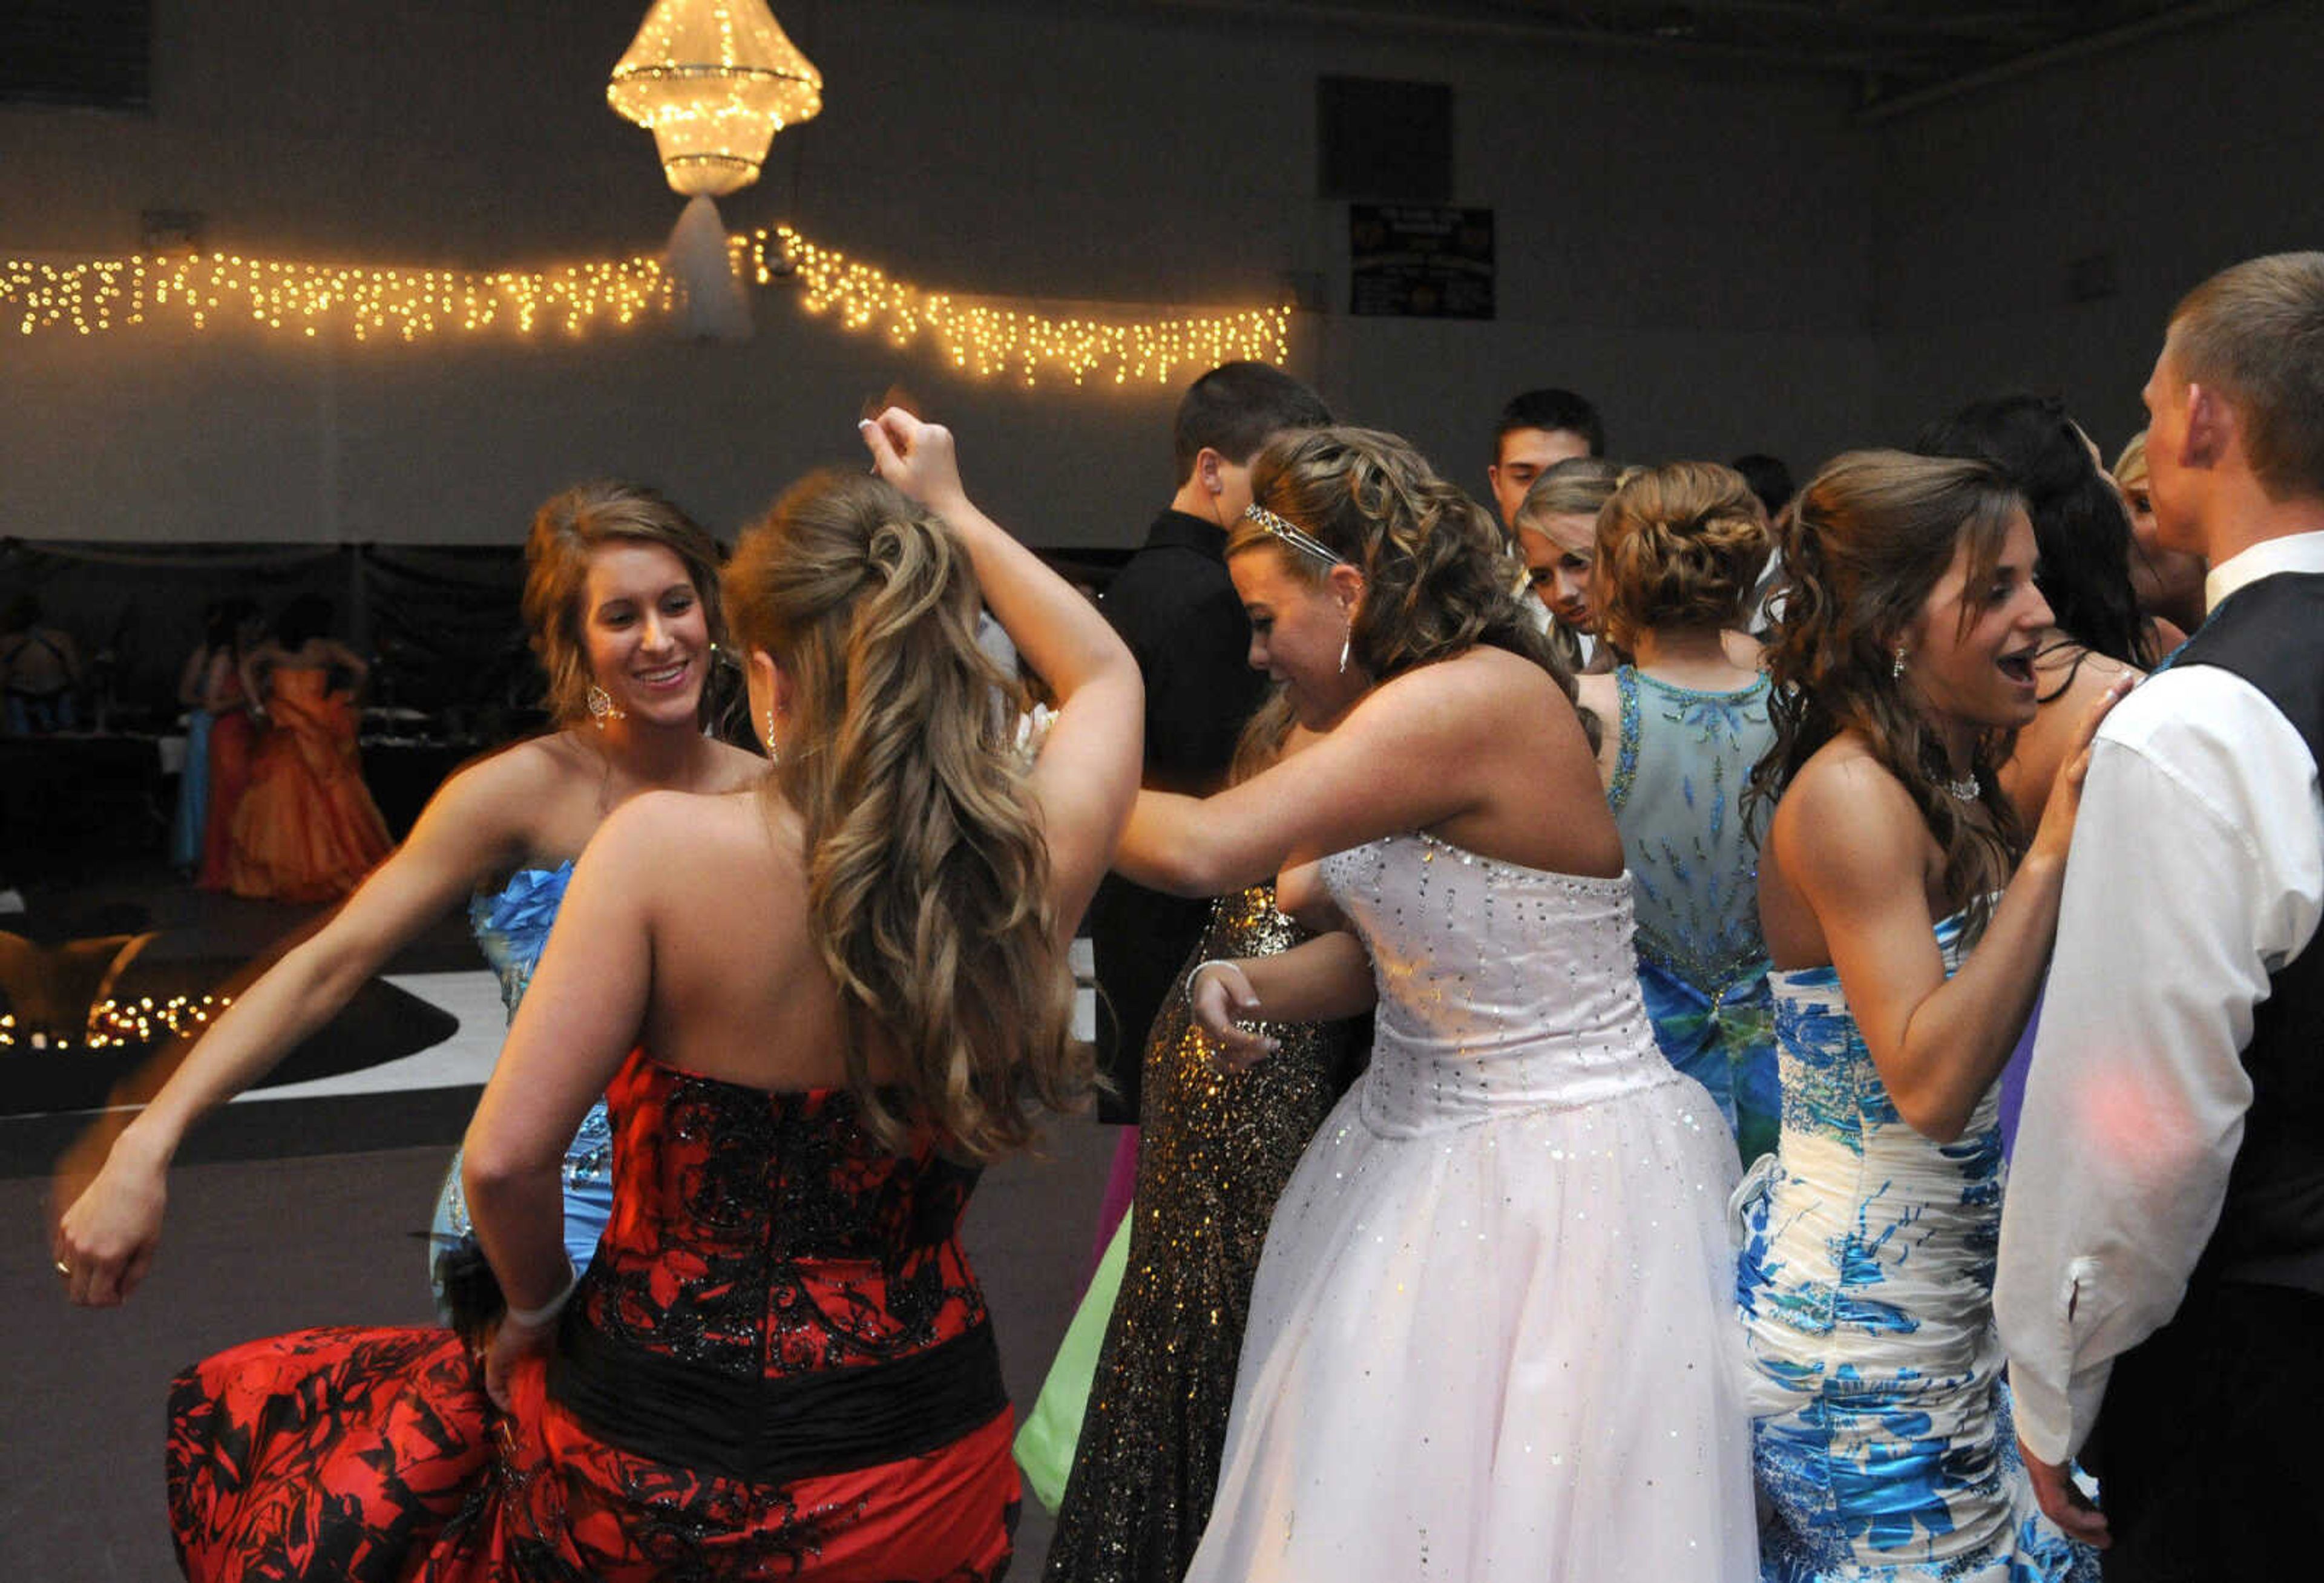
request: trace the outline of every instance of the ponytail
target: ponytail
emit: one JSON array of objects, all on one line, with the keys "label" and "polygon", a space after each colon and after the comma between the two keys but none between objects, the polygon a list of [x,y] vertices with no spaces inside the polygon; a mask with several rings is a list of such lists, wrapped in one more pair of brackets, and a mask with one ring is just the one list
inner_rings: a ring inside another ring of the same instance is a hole
[{"label": "ponytail", "polygon": [[[871,477],[826,474],[798,483],[742,540],[727,575],[727,601],[740,640],[778,657],[796,683],[797,743],[769,782],[802,818],[810,932],[842,999],[845,1067],[869,1130],[899,1151],[924,1124],[949,1153],[981,1164],[1032,1142],[1031,1106],[1067,1109],[1088,1084],[1088,1052],[1070,1038],[1073,988],[1049,911],[1049,859],[1035,801],[1010,748],[1014,710],[994,710],[995,688],[1010,686],[974,643],[979,596],[967,554],[948,528],[889,485]],[[869,1078],[870,1047],[876,1034],[896,1047],[913,1116],[899,1115]]]}]

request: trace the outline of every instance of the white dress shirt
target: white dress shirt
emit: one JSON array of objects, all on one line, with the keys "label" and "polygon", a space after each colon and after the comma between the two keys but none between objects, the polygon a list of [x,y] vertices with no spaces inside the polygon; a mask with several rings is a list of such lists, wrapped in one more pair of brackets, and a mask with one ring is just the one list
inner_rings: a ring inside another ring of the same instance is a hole
[{"label": "white dress shirt", "polygon": [[[2018,1432],[2035,1457],[2061,1464],[2088,1439],[2116,1359],[2171,1320],[2217,1224],[2253,1091],[2240,1058],[2273,972],[2306,949],[2324,912],[2324,805],[2317,766],[2301,734],[2249,683],[2217,667],[2195,665],[2162,671],[2117,704],[2098,732],[2071,846],[2057,934],[2006,1200],[1994,1310],[2010,1361]],[[2258,578],[2283,572],[2324,572],[2324,532],[2265,540],[2213,568],[2206,584],[2209,609]]]}]

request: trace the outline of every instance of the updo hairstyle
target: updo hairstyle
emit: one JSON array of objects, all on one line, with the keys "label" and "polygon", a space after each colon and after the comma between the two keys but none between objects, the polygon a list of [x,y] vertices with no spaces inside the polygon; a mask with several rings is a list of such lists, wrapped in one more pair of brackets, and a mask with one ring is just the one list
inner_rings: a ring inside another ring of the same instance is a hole
[{"label": "updo hairstyle", "polygon": [[[994,709],[994,689],[1008,684],[974,640],[981,599],[968,553],[948,527],[882,479],[830,472],[802,480],[742,535],[724,581],[737,642],[776,658],[793,683],[794,743],[768,779],[802,820],[810,930],[844,1003],[844,1060],[866,1126],[890,1148],[906,1149],[923,1125],[953,1156],[983,1163],[1033,1141],[1032,1105],[1067,1109],[1090,1084],[1090,1052],[1070,1037],[1074,985],[1049,909],[1050,863],[1038,805],[1011,749],[1017,711]],[[900,1109],[869,1078],[869,1047],[875,1030],[895,1045],[909,1106]]]},{"label": "updo hairstyle", "polygon": [[1600,512],[1596,532],[1596,568],[1591,587],[1603,633],[1618,649],[1633,650],[1641,633],[1662,628],[1736,627],[1766,560],[1772,538],[1764,507],[1744,477],[1728,467],[1702,462],[1680,462],[1628,473]]},{"label": "updo hairstyle", "polygon": [[[723,554],[715,539],[654,489],[628,483],[597,481],[576,486],[550,498],[537,510],[528,536],[522,610],[532,648],[548,680],[546,704],[553,725],[561,729],[586,717],[586,693],[593,683],[584,636],[587,575],[594,554],[607,544],[654,544],[670,550],[682,563],[701,605],[714,645],[725,638],[718,574]],[[705,722],[714,717],[713,690],[706,676],[699,707]]]},{"label": "updo hairstyle", "polygon": [[[1256,502],[1292,522],[1362,573],[1366,588],[1351,629],[1351,654],[1377,682],[1482,643],[1522,655],[1556,677],[1570,698],[1572,686],[1543,634],[1528,621],[1514,591],[1522,569],[1509,557],[1499,527],[1465,492],[1439,477],[1406,442],[1393,435],[1348,426],[1281,436],[1258,454],[1250,480]],[[1329,570],[1247,518],[1233,526],[1226,550],[1230,557],[1266,546],[1309,581],[1320,581]]]}]

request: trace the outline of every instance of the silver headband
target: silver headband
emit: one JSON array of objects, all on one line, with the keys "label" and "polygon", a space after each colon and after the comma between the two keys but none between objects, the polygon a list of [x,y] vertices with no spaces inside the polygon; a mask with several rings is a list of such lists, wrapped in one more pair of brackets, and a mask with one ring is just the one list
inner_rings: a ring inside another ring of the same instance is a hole
[{"label": "silver headband", "polygon": [[1316,560],[1327,567],[1347,564],[1339,554],[1285,518],[1253,502],[1246,510],[1243,516],[1291,548]]}]

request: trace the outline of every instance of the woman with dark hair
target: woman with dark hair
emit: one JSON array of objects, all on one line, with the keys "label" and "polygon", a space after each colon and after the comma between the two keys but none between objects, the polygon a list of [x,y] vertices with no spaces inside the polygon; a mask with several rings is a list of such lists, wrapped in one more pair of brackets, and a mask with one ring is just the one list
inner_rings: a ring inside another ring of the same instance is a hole
[{"label": "woman with dark hair", "polygon": [[328,635],[333,612],[329,602],[316,594],[292,599],[278,616],[270,640],[241,658],[240,675],[254,713],[267,726],[251,762],[248,782],[233,816],[227,883],[235,895],[302,904],[335,900],[351,891],[392,847],[392,841],[362,778],[357,741],[359,713],[355,699],[369,668],[349,648]]},{"label": "woman with dark hair", "polygon": [[[121,1302],[144,1277],[161,1237],[170,1164],[189,1131],[208,1112],[259,1081],[296,1046],[327,1023],[394,953],[454,907],[463,905],[512,1014],[523,994],[581,848],[612,811],[646,789],[728,790],[753,782],[765,761],[707,736],[716,638],[721,637],[717,543],[658,492],[634,485],[598,482],[559,493],[538,511],[526,548],[525,616],[549,684],[554,730],[466,765],[436,792],[408,837],[320,929],[282,955],[217,1019],[127,1127],[94,1130],[61,1167],[56,1201],[68,1205],[53,1239],[54,1257],[72,1301],[100,1307]],[[577,1266],[589,1261],[610,1204],[610,1127],[600,1106],[570,1138],[564,1175],[567,1254]],[[447,1192],[438,1217],[438,1249],[448,1253],[467,1228],[455,1192]]]},{"label": "woman with dark hair", "polygon": [[2004,1177],[1995,1081],[2033,1004],[2056,924],[2061,878],[2092,732],[2120,689],[2107,688],[2081,714],[2029,848],[1997,780],[2013,733],[2038,709],[2037,654],[2054,621],[2034,580],[2035,537],[2020,498],[1985,464],[1869,451],[1838,457],[1806,488],[1781,535],[1790,588],[1769,654],[1776,741],[1755,775],[1755,789],[1777,798],[1758,873],[1759,909],[1771,957],[1783,1102],[1781,1139],[1737,1194],[1744,1235],[1736,1289],[1751,1367],[1766,1578],[2094,1578],[2095,1560],[2040,1517],[2011,1432],[1990,1297]]},{"label": "woman with dark hair", "polygon": [[1592,584],[1600,631],[1625,661],[1609,673],[1576,678],[1580,704],[1612,726],[1600,742],[1599,763],[1633,881],[1639,980],[1661,1048],[1674,1068],[1705,1086],[1748,1164],[1775,1146],[1779,1109],[1766,954],[1757,908],[1757,831],[1740,806],[1751,768],[1772,743],[1767,677],[1756,663],[1759,648],[1738,630],[1771,542],[1765,511],[1741,474],[1711,464],[1681,462],[1628,474],[1597,517]]},{"label": "woman with dark hair", "polygon": [[[189,1578],[490,1578],[995,1580],[1009,1564],[1019,1481],[1009,1458],[1010,1413],[986,1307],[956,1233],[981,1165],[1027,1147],[1038,1109],[1066,1107],[1087,1089],[1089,1052],[1073,1039],[1068,942],[1136,791],[1140,752],[1139,671],[1099,612],[968,503],[944,432],[892,410],[865,431],[882,477],[832,474],[802,483],[743,536],[724,579],[755,728],[774,766],[741,795],[641,796],[605,821],[576,867],[559,921],[466,1139],[465,1177],[478,1234],[511,1304],[479,1359],[450,1331],[314,1330],[235,1348],[180,1376],[168,1462],[173,1532]],[[615,1208],[596,1259],[577,1284],[558,1235],[562,1152],[576,1121],[602,1092],[616,1111]],[[1059,702],[1038,759],[1024,765],[974,634],[980,592]]]},{"label": "woman with dark hair", "polygon": [[2135,680],[2172,645],[2161,641],[2153,621],[2140,609],[2132,580],[2132,526],[2122,498],[2093,442],[2054,398],[2015,394],[1976,401],[1922,431],[1914,448],[1920,455],[1981,460],[1995,467],[2023,500],[2034,530],[2039,559],[2035,581],[2052,613],[2052,624],[2037,647],[2038,713],[2020,733],[1999,780],[2024,825],[2038,822],[2052,781],[2068,758],[2068,747],[2091,702],[2125,676]]},{"label": "woman with dark hair", "polygon": [[[1228,541],[1229,572],[1271,656],[1349,686],[1355,699],[1326,735],[1294,758],[1207,800],[1142,793],[1117,865],[1142,883],[1206,896],[1281,874],[1282,906],[1334,931],[1277,956],[1201,965],[1190,981],[1204,1030],[1246,1060],[1267,1047],[1235,1018],[1300,1022],[1379,1008],[1370,1070],[1323,1125],[1279,1198],[1255,1281],[1214,1504],[1188,1579],[1554,1577],[1734,1580],[1752,1575],[1747,1427],[1728,1376],[1731,1260],[1720,1214],[1737,1163],[1709,1097],[1660,1054],[1637,986],[1629,876],[1569,678],[1518,599],[1516,570],[1491,520],[1397,437],[1333,428],[1275,441],[1253,464],[1254,504]],[[1292,594],[1320,575],[1321,599]]]}]

